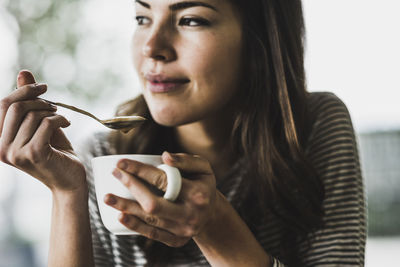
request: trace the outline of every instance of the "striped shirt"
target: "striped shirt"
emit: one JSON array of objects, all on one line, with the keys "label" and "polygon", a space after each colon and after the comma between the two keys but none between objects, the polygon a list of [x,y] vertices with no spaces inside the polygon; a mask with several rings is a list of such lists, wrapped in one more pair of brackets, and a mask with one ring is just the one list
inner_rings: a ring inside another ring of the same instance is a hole
[{"label": "striped shirt", "polygon": [[[325,191],[323,206],[325,214],[323,218],[324,226],[314,232],[309,234],[306,240],[295,245],[302,261],[301,266],[363,266],[366,235],[366,219],[364,191],[360,168],[355,135],[349,113],[343,102],[332,93],[310,93],[308,102],[311,112],[317,116],[308,140],[306,148],[306,153],[314,166],[323,184]],[[139,236],[117,236],[110,233],[103,225],[100,216],[94,188],[90,159],[97,156],[116,154],[115,150],[107,141],[106,134],[100,133],[82,146],[80,156],[87,169],[87,176],[89,187],[89,206],[94,254],[96,266],[143,266],[147,263],[144,253],[137,243]],[[255,237],[268,254],[273,257],[274,266],[284,266],[285,259],[280,251],[283,233],[282,222],[271,214],[268,219],[259,223],[254,232]],[[241,184],[245,179],[245,171],[237,163],[228,174],[229,179],[225,179],[217,185],[219,191],[223,193],[235,209],[239,209],[245,194]],[[194,242],[190,242],[181,248],[175,248],[170,260],[172,266],[210,266]]]}]

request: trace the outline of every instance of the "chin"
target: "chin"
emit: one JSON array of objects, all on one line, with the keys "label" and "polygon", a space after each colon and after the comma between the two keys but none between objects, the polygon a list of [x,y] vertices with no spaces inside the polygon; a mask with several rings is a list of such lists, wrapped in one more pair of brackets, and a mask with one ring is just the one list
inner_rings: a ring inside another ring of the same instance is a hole
[{"label": "chin", "polygon": [[190,123],[196,120],[196,112],[190,109],[188,109],[186,105],[182,105],[178,102],[166,101],[152,101],[152,99],[147,99],[148,107],[152,117],[157,124],[168,127],[174,127]]},{"label": "chin", "polygon": [[170,127],[178,126],[182,124],[182,120],[181,115],[183,114],[178,115],[177,113],[172,110],[163,109],[159,109],[155,110],[150,108],[150,112],[155,122],[163,126]]},{"label": "chin", "polygon": [[152,116],[155,122],[163,126],[170,127],[175,127],[191,123],[195,121],[189,116],[185,116],[184,112],[174,112],[158,111],[154,111],[150,110]]}]

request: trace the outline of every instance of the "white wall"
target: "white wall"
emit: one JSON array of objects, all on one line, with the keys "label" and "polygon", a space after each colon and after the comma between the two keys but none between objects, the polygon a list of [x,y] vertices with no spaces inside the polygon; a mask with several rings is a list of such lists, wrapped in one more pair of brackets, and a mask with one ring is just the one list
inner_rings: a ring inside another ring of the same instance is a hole
[{"label": "white wall", "polygon": [[308,72],[308,86],[311,91],[333,91],[346,103],[352,115],[356,129],[363,131],[378,129],[400,128],[400,79],[400,28],[400,0],[305,0],[304,3],[308,43],[306,67]]}]

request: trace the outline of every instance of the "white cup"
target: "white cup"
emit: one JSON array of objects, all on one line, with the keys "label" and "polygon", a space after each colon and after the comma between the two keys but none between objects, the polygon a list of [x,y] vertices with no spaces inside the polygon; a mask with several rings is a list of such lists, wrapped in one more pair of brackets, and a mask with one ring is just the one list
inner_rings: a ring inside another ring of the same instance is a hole
[{"label": "white cup", "polygon": [[168,200],[173,201],[178,197],[181,187],[181,175],[178,169],[162,163],[161,156],[155,155],[144,155],[134,154],[132,155],[113,155],[97,157],[93,158],[92,161],[93,174],[97,200],[102,221],[105,227],[111,232],[116,235],[127,235],[138,234],[138,233],[129,229],[119,222],[118,217],[121,212],[111,207],[104,203],[104,196],[109,193],[111,193],[121,197],[134,200],[135,198],[127,188],[117,179],[111,174],[116,167],[117,163],[120,159],[129,159],[155,166],[165,172],[167,177],[167,188],[164,197]]}]

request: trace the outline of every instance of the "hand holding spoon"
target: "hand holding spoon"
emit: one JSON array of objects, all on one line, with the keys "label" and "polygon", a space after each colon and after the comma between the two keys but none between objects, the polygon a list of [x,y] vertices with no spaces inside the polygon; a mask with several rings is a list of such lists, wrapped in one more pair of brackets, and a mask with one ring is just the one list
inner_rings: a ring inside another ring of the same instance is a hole
[{"label": "hand holding spoon", "polygon": [[73,106],[58,102],[54,102],[41,98],[39,98],[49,103],[54,105],[63,107],[88,116],[96,120],[105,126],[111,129],[118,130],[119,130],[125,133],[130,131],[132,129],[139,126],[146,120],[144,117],[138,116],[119,116],[108,119],[102,120],[98,118],[92,114],[86,111]]}]

